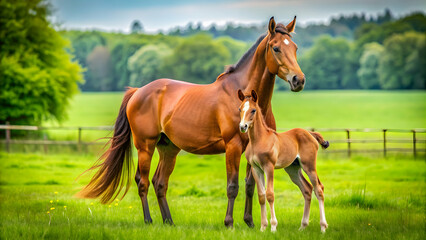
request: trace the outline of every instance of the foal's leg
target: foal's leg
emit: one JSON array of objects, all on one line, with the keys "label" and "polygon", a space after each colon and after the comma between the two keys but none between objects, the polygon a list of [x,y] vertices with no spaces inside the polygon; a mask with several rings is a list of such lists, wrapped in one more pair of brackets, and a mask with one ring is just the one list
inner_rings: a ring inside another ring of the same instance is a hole
[{"label": "foal's leg", "polygon": [[227,189],[228,205],[226,215],[224,222],[226,227],[233,227],[233,211],[235,199],[237,197],[239,188],[238,181],[238,175],[240,160],[242,152],[241,140],[238,134],[228,142],[226,144],[226,160],[227,182]]},{"label": "foal's leg", "polygon": [[266,175],[267,180],[266,197],[269,203],[270,207],[271,217],[270,221],[271,225],[271,231],[275,233],[276,229],[278,223],[275,215],[274,204],[274,184],[273,186],[274,178],[274,165],[270,164],[264,168]]},{"label": "foal's leg", "polygon": [[309,222],[310,206],[313,187],[312,186],[306,179],[303,175],[301,169],[299,162],[299,160],[295,160],[295,162],[291,165],[289,167],[285,168],[285,170],[291,178],[292,182],[298,186],[302,193],[305,201],[304,208],[303,216],[299,230],[302,230],[308,226]]},{"label": "foal's leg", "polygon": [[324,207],[324,187],[321,183],[318,177],[315,164],[316,161],[315,156],[312,161],[308,161],[305,165],[302,161],[302,165],[303,169],[306,172],[313,186],[315,194],[319,202],[320,218],[320,222],[321,230],[324,234],[328,226],[328,225],[326,221]]},{"label": "foal's leg", "polygon": [[255,182],[251,169],[252,168],[250,164],[248,163],[247,162],[246,175],[246,179],[245,177],[246,185],[246,196],[245,205],[244,220],[249,227],[253,228],[254,226],[252,214],[252,204],[254,192]]},{"label": "foal's leg", "polygon": [[150,214],[148,202],[147,197],[149,185],[149,174],[151,161],[153,153],[155,147],[156,139],[148,139],[146,140],[140,140],[135,144],[138,152],[138,168],[137,172],[135,176],[135,180],[138,186],[139,195],[141,199],[144,215],[144,219],[145,223],[152,223],[152,220]]},{"label": "foal's leg", "polygon": [[266,201],[265,197],[266,193],[265,188],[265,182],[264,173],[262,169],[261,169],[257,166],[253,166],[252,169],[253,176],[256,182],[258,193],[258,198],[261,209],[261,226],[260,231],[264,231],[268,225],[268,223],[266,211]]},{"label": "foal's leg", "polygon": [[163,223],[168,223],[173,225],[173,221],[170,212],[166,198],[167,191],[169,178],[174,169],[177,154],[180,152],[180,149],[173,144],[168,138],[163,135],[160,140],[157,144],[157,149],[159,153],[159,162],[155,173],[153,177],[152,181],[156,194],[163,220]]}]

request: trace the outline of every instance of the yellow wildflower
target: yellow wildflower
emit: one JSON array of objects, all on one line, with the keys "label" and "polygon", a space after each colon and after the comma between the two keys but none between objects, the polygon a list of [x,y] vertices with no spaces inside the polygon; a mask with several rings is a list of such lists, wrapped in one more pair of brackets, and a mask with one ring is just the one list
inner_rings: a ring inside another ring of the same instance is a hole
[{"label": "yellow wildflower", "polygon": [[111,206],[112,205],[107,206],[110,208]]},{"label": "yellow wildflower", "polygon": [[118,206],[118,203],[113,204],[116,206]]},{"label": "yellow wildflower", "polygon": [[51,206],[50,210],[54,210],[56,208],[52,207]]},{"label": "yellow wildflower", "polygon": [[133,206],[129,206],[129,209],[133,208],[131,207]]},{"label": "yellow wildflower", "polygon": [[58,192],[54,192],[54,194],[58,194]]},{"label": "yellow wildflower", "polygon": [[50,203],[53,203],[53,200],[50,200]]},{"label": "yellow wildflower", "polygon": [[47,211],[47,214],[50,214],[50,211]]},{"label": "yellow wildflower", "polygon": [[68,206],[64,206],[65,210],[67,207]]},{"label": "yellow wildflower", "polygon": [[90,205],[94,205],[93,201],[92,203],[91,201]]}]

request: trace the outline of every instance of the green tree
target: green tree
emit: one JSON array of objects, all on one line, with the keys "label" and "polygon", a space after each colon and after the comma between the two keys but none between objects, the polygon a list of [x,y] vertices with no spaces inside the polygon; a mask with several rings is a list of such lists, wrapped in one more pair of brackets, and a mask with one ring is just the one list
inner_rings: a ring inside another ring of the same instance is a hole
[{"label": "green tree", "polygon": [[172,50],[164,44],[157,45],[149,44],[151,45],[146,45],[135,52],[128,60],[128,69],[130,73],[130,86],[139,87],[148,83],[161,77],[160,67],[162,66],[165,57],[171,56]]},{"label": "green tree", "polygon": [[345,63],[344,59],[347,59],[347,55],[350,49],[350,44],[346,39],[340,38],[335,39],[328,36],[323,36],[316,40],[312,48],[304,54],[300,59],[300,65],[306,76],[307,80],[306,89],[338,89],[342,88],[342,80],[345,74]]},{"label": "green tree", "polygon": [[365,46],[365,49],[360,59],[360,68],[357,72],[359,79],[361,87],[365,89],[380,89],[379,77],[379,73],[378,71],[380,58],[384,51],[383,46],[377,43],[370,43]]},{"label": "green tree", "polygon": [[113,81],[112,67],[110,55],[109,51],[106,47],[102,46],[97,46],[87,57],[86,61],[88,70],[86,76],[86,83],[82,87],[83,90],[94,91],[109,91],[113,90],[113,84],[112,79]]},{"label": "green tree", "polygon": [[380,71],[380,82],[383,89],[412,89],[416,88],[425,89],[426,71],[425,67],[426,65],[425,55],[426,51],[426,38],[423,33],[409,32],[407,33],[394,35],[384,41],[384,52],[380,60],[379,73]]},{"label": "green tree", "polygon": [[51,7],[47,2],[40,0],[1,0],[0,5],[0,123],[8,121],[14,124],[41,124],[43,120],[52,119],[60,121],[66,118],[66,111],[71,97],[78,92],[77,83],[82,81],[81,69],[79,65],[71,61],[72,56],[65,50],[69,45],[52,27],[46,18],[49,16]]},{"label": "green tree", "polygon": [[199,34],[186,39],[174,49],[173,53],[170,58],[165,59],[165,63],[163,66],[162,71],[166,74],[165,76],[190,82],[197,83],[210,83],[214,81],[218,75],[224,71],[224,63],[229,62],[230,55],[227,49],[223,46],[213,41],[212,36],[204,34]]}]

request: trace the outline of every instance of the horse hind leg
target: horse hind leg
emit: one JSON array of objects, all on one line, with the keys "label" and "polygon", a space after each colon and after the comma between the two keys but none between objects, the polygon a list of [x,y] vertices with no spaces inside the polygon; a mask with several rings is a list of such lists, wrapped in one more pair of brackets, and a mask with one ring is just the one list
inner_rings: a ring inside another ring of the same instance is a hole
[{"label": "horse hind leg", "polygon": [[321,232],[325,232],[328,227],[328,226],[325,215],[324,204],[324,187],[320,181],[317,174],[315,164],[316,160],[317,159],[313,158],[313,161],[309,161],[305,163],[302,162],[302,167],[308,176],[313,186],[315,194],[318,200],[319,204],[320,216],[320,220]]},{"label": "horse hind leg", "polygon": [[152,219],[150,214],[147,196],[148,192],[149,184],[149,174],[152,156],[155,148],[156,139],[151,139],[143,141],[139,141],[135,144],[138,152],[138,165],[137,172],[135,176],[135,180],[137,184],[138,188],[138,192],[142,203],[144,218],[145,223],[152,223]]},{"label": "horse hind leg", "polygon": [[152,181],[157,197],[158,202],[163,219],[163,223],[167,223],[173,225],[173,222],[169,208],[166,198],[167,191],[169,178],[174,169],[177,154],[182,150],[176,146],[163,134],[157,144],[157,149],[159,153],[159,162],[155,173],[153,177]]},{"label": "horse hind leg", "polygon": [[298,159],[296,159],[293,163],[293,164],[286,168],[285,169],[285,170],[290,177],[293,183],[297,185],[302,193],[305,201],[304,208],[303,216],[299,230],[302,230],[306,228],[309,224],[310,206],[313,187],[306,179],[303,175],[302,173],[300,164]]}]

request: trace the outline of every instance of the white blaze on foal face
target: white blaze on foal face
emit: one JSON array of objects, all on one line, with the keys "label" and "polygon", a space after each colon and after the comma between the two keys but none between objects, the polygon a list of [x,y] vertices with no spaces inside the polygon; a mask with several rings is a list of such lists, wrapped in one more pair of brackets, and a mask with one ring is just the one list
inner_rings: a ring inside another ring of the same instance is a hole
[{"label": "white blaze on foal face", "polygon": [[246,101],[244,104],[242,110],[241,108],[242,113],[241,118],[240,125],[243,125],[245,122],[246,114],[250,107],[250,105],[249,101]]}]

